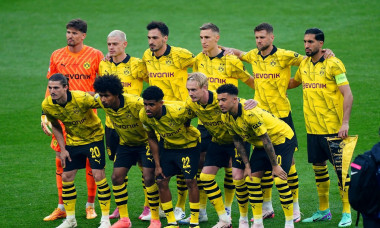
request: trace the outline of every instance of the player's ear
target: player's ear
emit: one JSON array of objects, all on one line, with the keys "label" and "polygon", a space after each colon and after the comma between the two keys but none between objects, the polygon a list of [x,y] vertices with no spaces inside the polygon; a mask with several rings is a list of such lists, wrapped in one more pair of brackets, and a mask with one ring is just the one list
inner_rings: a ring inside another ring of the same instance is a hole
[{"label": "player's ear", "polygon": [[82,39],[83,41],[86,37],[86,33],[82,33]]},{"label": "player's ear", "polygon": [[126,40],[124,43],[123,41],[123,47],[126,48],[128,43]]}]

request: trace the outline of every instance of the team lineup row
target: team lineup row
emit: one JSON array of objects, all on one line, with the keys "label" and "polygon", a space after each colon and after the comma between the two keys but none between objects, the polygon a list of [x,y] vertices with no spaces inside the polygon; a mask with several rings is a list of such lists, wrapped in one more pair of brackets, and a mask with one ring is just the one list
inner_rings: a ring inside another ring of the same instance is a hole
[{"label": "team lineup row", "polygon": [[[87,154],[92,173],[98,187],[98,196],[102,211],[101,227],[110,227],[109,212],[110,189],[105,178],[103,166],[105,161],[102,145],[103,133],[100,120],[90,109],[103,107],[107,112],[106,129],[106,145],[110,156],[116,154],[112,179],[115,199],[121,219],[112,227],[131,227],[127,206],[126,173],[138,159],[141,166],[149,205],[150,227],[161,227],[158,212],[159,202],[168,220],[168,227],[178,227],[177,220],[192,227],[198,227],[200,222],[208,220],[204,204],[208,197],[217,212],[220,221],[213,227],[231,227],[230,210],[235,188],[240,212],[239,227],[248,227],[248,200],[253,208],[253,227],[263,227],[263,218],[274,216],[271,204],[271,174],[263,171],[272,171],[286,219],[285,227],[293,227],[300,219],[298,200],[298,177],[292,157],[297,144],[291,117],[290,104],[285,91],[303,84],[305,121],[308,135],[308,162],[313,163],[320,202],[319,210],[311,217],[302,221],[309,222],[331,219],[328,202],[329,181],[326,160],[331,159],[325,136],[347,137],[348,133],[348,124],[353,98],[345,73],[344,65],[335,57],[323,56],[324,33],[316,27],[305,32],[305,50],[307,57],[273,46],[273,27],[265,22],[254,28],[257,48],[246,53],[236,49],[218,46],[219,30],[216,25],[209,23],[202,25],[200,35],[203,51],[195,57],[185,49],[169,46],[167,42],[169,30],[163,22],[152,22],[147,26],[149,47],[141,60],[125,54],[127,44],[125,34],[118,30],[111,32],[107,39],[110,60],[101,60],[104,56],[98,51],[83,44],[87,28],[83,20],[72,20],[67,25],[67,47],[54,51],[50,61],[48,95],[43,104],[43,112],[53,126],[52,148],[57,151],[57,173],[62,173],[62,181],[57,177],[57,186],[61,182],[63,193],[58,208],[46,220],[56,219],[66,211],[67,218],[60,227],[75,227],[75,203],[76,195],[74,181],[76,170],[85,167]],[[171,176],[179,174],[178,189],[184,192],[188,189],[191,215],[188,219],[174,213],[183,210],[186,199],[179,199],[174,211],[168,184]],[[250,101],[244,107],[244,100],[237,97],[238,78],[254,89],[256,102]],[[225,204],[215,180],[216,173],[221,166],[229,170],[231,185],[225,184]],[[351,226],[351,217],[347,194],[348,185],[341,191],[344,212],[339,227]],[[93,91],[92,84],[98,94],[94,98],[87,93],[69,92],[66,78],[70,78],[70,90]],[[245,70],[241,60],[252,63],[254,78]],[[187,122],[196,115],[199,119],[198,130]],[[291,65],[300,66],[294,78],[290,78]],[[143,79],[150,84],[139,99]],[[93,200],[89,193],[88,208],[93,210]],[[49,134],[46,120],[41,123],[44,131]],[[251,143],[254,147],[250,160],[248,148]],[[188,75],[187,68],[193,68],[193,74]],[[67,136],[61,129],[66,126]],[[61,120],[65,125],[59,125],[57,120]],[[79,78],[73,75],[88,75]],[[102,76],[95,80],[96,74]],[[61,160],[64,168],[59,167]]]}]

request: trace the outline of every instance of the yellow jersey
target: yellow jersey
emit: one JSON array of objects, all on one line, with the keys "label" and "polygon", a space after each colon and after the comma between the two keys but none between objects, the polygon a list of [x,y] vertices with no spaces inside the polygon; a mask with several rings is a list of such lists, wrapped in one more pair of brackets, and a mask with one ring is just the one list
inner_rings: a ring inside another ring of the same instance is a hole
[{"label": "yellow jersey", "polygon": [[200,72],[206,75],[208,79],[208,85],[209,90],[215,91],[219,87],[224,84],[232,84],[238,87],[238,78],[244,82],[250,78],[250,74],[246,70],[243,64],[240,59],[233,55],[224,56],[224,51],[223,51],[214,57],[209,57],[203,53],[199,53],[195,58],[195,60],[193,68],[193,72]]},{"label": "yellow jersey", "polygon": [[263,57],[257,48],[245,53],[241,57],[241,59],[251,64],[254,78],[255,92],[254,99],[258,101],[258,106],[270,112],[280,118],[286,118],[291,110],[291,106],[287,96],[287,90],[290,78],[291,78],[291,66],[299,66],[304,57],[295,52],[277,48],[274,45],[271,53],[267,56]]},{"label": "yellow jersey", "polygon": [[[123,86],[123,92],[130,94],[140,95],[143,89],[143,79],[147,80],[147,73],[146,68],[141,59],[133,57],[127,55],[125,59],[122,62],[118,63],[113,62],[112,57],[110,61],[102,60],[99,65],[99,72],[100,76],[107,74],[112,74],[117,75],[120,79]],[[110,128],[114,128],[108,116],[106,116],[106,126]]]},{"label": "yellow jersey", "polygon": [[150,86],[156,86],[163,90],[164,96],[164,100],[173,101],[184,101],[187,99],[188,93],[186,86],[188,75],[187,69],[192,67],[194,62],[194,58],[193,54],[189,51],[185,49],[177,47],[174,47],[167,45],[167,49],[163,55],[159,57],[154,56],[154,53],[149,49],[146,50],[143,56],[143,61],[146,67],[148,73]]},{"label": "yellow jersey", "polygon": [[[346,70],[341,60],[335,57],[331,57],[327,59],[321,58],[315,65],[311,60],[311,56],[302,61],[294,78],[297,82],[302,83],[303,93],[303,106],[306,129],[308,134],[337,134],[342,124],[343,116],[343,96],[339,90],[339,86],[345,85],[349,84],[345,76]],[[337,83],[337,77],[341,77],[345,78],[341,82]]]},{"label": "yellow jersey", "polygon": [[149,118],[146,113],[145,109],[141,109],[139,116],[141,121],[148,132],[149,131],[154,131],[158,133],[160,137],[160,140],[164,140],[163,141],[164,148],[169,149],[178,149],[191,148],[196,146],[200,141],[200,131],[191,125],[188,127],[187,122],[194,116],[193,112],[185,107],[185,102],[170,102],[170,104],[164,104],[162,107],[162,116],[158,119],[154,118]]},{"label": "yellow jersey", "polygon": [[198,102],[193,102],[190,97],[186,101],[186,107],[194,112],[194,113],[203,124],[203,125],[208,131],[212,137],[212,141],[219,144],[229,144],[233,143],[233,139],[231,135],[230,135],[225,127],[225,125],[221,118],[221,111],[218,104],[217,96],[216,92],[209,91],[209,99],[207,105],[203,105]]},{"label": "yellow jersey", "polygon": [[144,107],[142,98],[138,96],[131,94],[127,94],[125,93],[119,97],[120,101],[120,107],[116,110],[109,108],[105,108],[102,103],[98,94],[95,95],[96,100],[106,113],[120,138],[119,145],[136,146],[147,145],[147,134],[139,118],[139,114],[140,110]]},{"label": "yellow jersey", "polygon": [[267,133],[272,142],[273,145],[278,145],[284,143],[286,139],[291,139],[294,135],[294,133],[290,127],[286,123],[267,111],[258,107],[256,107],[250,110],[244,110],[243,106],[245,101],[241,100],[238,105],[238,113],[236,118],[229,113],[222,114],[222,119],[231,135],[239,135],[243,140],[248,142],[257,147],[263,147],[263,143],[259,137]]},{"label": "yellow jersey", "polygon": [[64,124],[67,135],[66,138],[66,144],[70,146],[75,146],[84,145],[102,140],[104,135],[104,130],[99,117],[94,113],[93,109],[100,108],[94,97],[87,93],[82,91],[67,91],[67,103],[63,106],[59,104],[54,100],[52,100],[51,96],[46,97],[42,103],[42,111],[47,117],[49,121],[53,122],[59,119]]}]

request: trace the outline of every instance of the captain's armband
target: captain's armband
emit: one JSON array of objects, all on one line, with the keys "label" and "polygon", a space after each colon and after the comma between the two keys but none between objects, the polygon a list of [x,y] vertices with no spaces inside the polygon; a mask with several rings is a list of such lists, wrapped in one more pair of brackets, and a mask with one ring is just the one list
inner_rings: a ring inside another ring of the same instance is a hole
[{"label": "captain's armband", "polygon": [[343,83],[347,82],[347,78],[345,73],[341,73],[341,74],[335,76],[335,78],[337,85],[343,84]]}]

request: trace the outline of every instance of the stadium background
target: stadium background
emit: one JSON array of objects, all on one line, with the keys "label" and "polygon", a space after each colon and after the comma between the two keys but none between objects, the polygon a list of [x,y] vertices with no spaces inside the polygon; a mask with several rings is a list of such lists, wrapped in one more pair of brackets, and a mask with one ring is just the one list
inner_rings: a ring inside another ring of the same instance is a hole
[{"label": "stadium background", "polygon": [[[163,0],[139,1],[82,1],[2,0],[0,4],[0,83],[1,87],[0,104],[0,182],[2,187],[0,195],[0,227],[55,227],[62,221],[42,222],[43,217],[52,211],[58,202],[55,183],[54,154],[49,146],[50,138],[44,135],[40,127],[41,102],[44,96],[47,82],[46,75],[50,56],[53,51],[66,45],[65,26],[68,21],[74,18],[82,18],[88,22],[88,31],[85,44],[99,49],[105,54],[107,50],[106,37],[111,30],[118,29],[125,31],[128,39],[127,54],[141,58],[143,53],[148,47],[146,25],[153,20],[164,21],[170,28],[168,44],[185,48],[196,54],[202,50],[199,40],[199,27],[206,22],[216,23],[221,30],[220,44],[238,48],[247,51],[255,47],[253,27],[262,22],[270,22],[275,28],[275,46],[304,54],[303,35],[305,29],[312,27],[320,27],[326,34],[325,47],[333,50],[346,66],[347,74],[354,96],[354,101],[350,124],[350,134],[359,134],[359,140],[354,154],[362,153],[378,141],[379,117],[379,71],[378,62],[380,26],[380,2],[367,0],[357,1],[274,1],[201,1]],[[314,181],[313,171],[306,158],[306,137],[302,109],[302,92],[299,88],[288,92],[301,151],[295,154],[300,182],[300,204],[304,217],[309,216],[317,209],[318,201]],[[134,227],[147,227],[148,223],[139,222],[137,218],[141,212],[143,201],[140,175],[137,168],[133,168],[129,176],[129,209]],[[77,220],[80,227],[97,227],[99,219],[85,220],[84,206],[86,199],[86,192],[84,172],[80,171],[77,176],[76,183],[78,194],[77,207]],[[330,192],[330,205],[333,216],[332,221],[324,223],[324,227],[336,227],[341,217],[341,206],[334,170],[329,166],[332,182]],[[265,225],[273,227],[283,227],[283,213],[279,204],[277,190],[273,190],[273,197],[276,218],[265,221]],[[216,223],[218,217],[209,203],[208,207],[209,221],[201,227],[210,227]],[[253,98],[253,92],[241,82],[240,89],[242,98]],[[233,208],[233,225],[238,226],[238,209],[235,202]],[[108,162],[106,171],[109,184],[112,170],[112,163]],[[323,224],[296,224],[296,227],[317,227]],[[223,170],[217,179],[222,183]],[[116,206],[112,199],[111,211]],[[99,204],[95,207],[100,216]],[[103,119],[105,114],[100,110],[100,114]],[[356,217],[355,211],[352,217]]]}]

